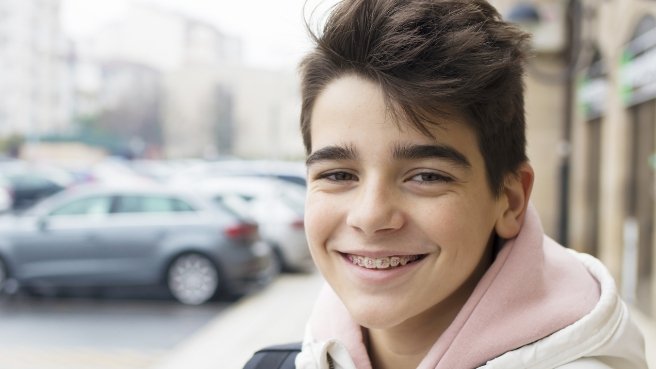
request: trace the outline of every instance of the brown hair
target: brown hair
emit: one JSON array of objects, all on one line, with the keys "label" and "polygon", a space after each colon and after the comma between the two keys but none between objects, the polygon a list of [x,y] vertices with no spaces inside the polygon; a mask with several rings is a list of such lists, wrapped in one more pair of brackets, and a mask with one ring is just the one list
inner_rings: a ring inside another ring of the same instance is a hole
[{"label": "brown hair", "polygon": [[396,116],[400,114],[422,132],[429,135],[426,124],[436,124],[435,117],[448,118],[450,112],[455,111],[462,115],[476,132],[480,151],[484,157],[489,184],[494,194],[499,194],[503,187],[504,176],[516,170],[521,163],[527,161],[525,150],[525,125],[523,91],[523,65],[527,53],[528,35],[502,20],[495,8],[484,0],[344,0],[333,9],[319,37],[311,33],[317,47],[301,61],[302,95],[301,127],[306,153],[311,151],[310,127],[312,110],[317,97],[330,82],[347,74],[354,74],[377,83],[383,89],[388,105]]}]

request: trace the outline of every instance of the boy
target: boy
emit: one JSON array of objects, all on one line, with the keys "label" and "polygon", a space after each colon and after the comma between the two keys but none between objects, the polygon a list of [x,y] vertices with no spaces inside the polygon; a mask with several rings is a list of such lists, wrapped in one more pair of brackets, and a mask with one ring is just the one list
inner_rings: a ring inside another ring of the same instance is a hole
[{"label": "boy", "polygon": [[333,10],[314,49],[301,64],[303,102],[300,124],[307,152],[308,186],[305,226],[312,255],[327,283],[317,302],[295,367],[305,369],[561,368],[646,368],[643,339],[631,322],[607,270],[594,258],[568,251],[544,235],[538,218],[529,201],[534,174],[526,156],[522,77],[528,36],[501,20],[495,9],[483,0],[345,0]]}]

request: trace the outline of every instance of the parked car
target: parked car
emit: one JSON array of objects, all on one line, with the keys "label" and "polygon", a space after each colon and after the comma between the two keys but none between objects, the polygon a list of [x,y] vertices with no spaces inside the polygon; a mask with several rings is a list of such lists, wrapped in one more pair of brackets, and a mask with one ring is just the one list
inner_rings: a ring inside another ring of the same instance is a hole
[{"label": "parked car", "polygon": [[258,177],[222,177],[203,181],[194,186],[198,192],[209,197],[214,201],[230,208],[242,215],[253,219],[258,223],[263,239],[272,244],[284,270],[291,271],[306,271],[312,269],[313,265],[306,240],[303,220],[304,214],[305,187],[274,178]]},{"label": "parked car", "polygon": [[187,192],[169,190],[147,185],[123,187],[92,184],[78,186],[47,199],[21,214],[0,218],[0,278],[17,282],[19,286],[36,287],[89,287],[143,285],[165,285],[176,299],[185,304],[202,304],[219,293],[243,294],[270,281],[280,271],[270,246],[261,240],[256,226],[228,210]]},{"label": "parked car", "polygon": [[301,162],[254,160],[227,159],[217,161],[197,163],[179,171],[176,175],[171,178],[171,183],[176,184],[194,182],[207,179],[229,176],[248,176],[274,178],[306,187],[306,171],[305,164]]},{"label": "parked car", "polygon": [[9,183],[0,175],[0,213],[8,212],[12,209],[13,205],[13,195]]},{"label": "parked car", "polygon": [[0,173],[1,181],[7,184],[9,192],[12,196],[12,210],[22,210],[31,206],[40,200],[61,191],[65,189],[74,183],[74,179],[71,174],[61,169],[55,167],[43,165],[37,165],[20,161],[14,161],[0,164]]}]

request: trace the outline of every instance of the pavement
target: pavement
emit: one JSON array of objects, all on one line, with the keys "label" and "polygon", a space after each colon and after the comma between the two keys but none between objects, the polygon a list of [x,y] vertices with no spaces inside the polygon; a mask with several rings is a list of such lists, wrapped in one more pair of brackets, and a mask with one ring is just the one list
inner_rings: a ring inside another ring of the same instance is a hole
[{"label": "pavement", "polygon": [[[306,275],[301,274],[283,275],[267,288],[238,302],[225,310],[215,319],[161,360],[153,369],[184,369],[188,368],[201,369],[242,369],[245,363],[257,349],[268,345],[292,342],[302,340],[305,322],[308,318],[323,281],[318,273]],[[656,369],[656,322],[632,308],[632,313],[637,324],[645,335],[649,368]]]},{"label": "pavement", "polygon": [[63,347],[59,348],[48,346],[41,347],[16,345],[15,347],[7,346],[0,347],[0,369],[37,369],[46,367],[52,369],[144,369],[151,368],[164,358],[165,350],[104,349]]},{"label": "pavement", "polygon": [[301,341],[304,335],[304,328],[324,279],[317,273],[311,274],[286,274],[279,276],[269,287],[239,301],[225,310],[213,320],[155,365],[153,369],[242,369],[245,363],[257,349],[270,345]]}]

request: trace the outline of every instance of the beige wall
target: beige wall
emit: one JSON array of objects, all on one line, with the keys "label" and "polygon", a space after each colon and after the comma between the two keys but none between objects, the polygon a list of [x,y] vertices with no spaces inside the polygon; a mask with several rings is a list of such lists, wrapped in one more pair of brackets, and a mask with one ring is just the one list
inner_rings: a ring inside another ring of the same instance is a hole
[{"label": "beige wall", "polygon": [[561,142],[564,113],[564,89],[565,85],[556,78],[549,80],[545,76],[562,75],[562,59],[554,55],[538,55],[531,60],[527,71],[525,104],[527,125],[527,147],[528,155],[535,172],[535,181],[531,198],[540,215],[545,232],[553,238],[557,238],[559,209],[558,203],[559,195],[559,168],[563,146]]}]

